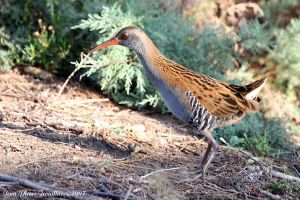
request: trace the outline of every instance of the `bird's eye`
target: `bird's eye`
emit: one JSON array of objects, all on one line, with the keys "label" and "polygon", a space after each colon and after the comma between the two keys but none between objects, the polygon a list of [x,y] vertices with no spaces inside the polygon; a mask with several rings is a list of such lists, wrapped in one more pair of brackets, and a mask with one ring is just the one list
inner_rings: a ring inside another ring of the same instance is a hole
[{"label": "bird's eye", "polygon": [[124,40],[128,39],[128,33],[124,33],[121,35],[121,39]]}]

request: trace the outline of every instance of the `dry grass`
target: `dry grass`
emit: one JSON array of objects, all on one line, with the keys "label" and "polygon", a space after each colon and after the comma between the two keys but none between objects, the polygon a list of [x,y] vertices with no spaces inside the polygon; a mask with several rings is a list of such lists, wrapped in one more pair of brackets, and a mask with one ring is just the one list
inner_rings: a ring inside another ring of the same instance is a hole
[{"label": "dry grass", "polygon": [[[139,112],[116,106],[107,99],[96,93],[78,84],[70,84],[58,100],[54,100],[63,82],[49,76],[43,77],[21,74],[18,69],[9,73],[0,75],[1,112],[5,114],[0,125],[0,172],[71,190],[111,192],[127,198],[138,199],[250,199],[275,198],[268,194],[273,192],[268,185],[279,180],[258,169],[253,171],[254,164],[249,157],[238,151],[222,147],[212,164],[206,182],[201,179],[194,180],[195,174],[195,168],[199,163],[201,154],[206,149],[206,143],[192,136],[193,130],[183,125],[172,117],[144,111]],[[15,185],[4,185],[0,183],[0,192],[31,190]],[[281,164],[300,166],[299,157],[279,164],[273,163],[273,168],[282,172]],[[280,194],[279,198],[290,199],[299,198],[300,194],[294,191],[290,193]],[[272,164],[266,159],[262,163]],[[290,185],[300,186],[290,181]],[[54,196],[48,199],[56,199]]]}]

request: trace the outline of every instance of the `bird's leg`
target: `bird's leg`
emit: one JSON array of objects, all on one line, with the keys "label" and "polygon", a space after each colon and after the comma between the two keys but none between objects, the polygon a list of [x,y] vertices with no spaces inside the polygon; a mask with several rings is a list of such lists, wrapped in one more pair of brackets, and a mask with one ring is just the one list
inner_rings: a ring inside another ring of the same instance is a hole
[{"label": "bird's leg", "polygon": [[203,131],[203,135],[205,136],[208,141],[208,146],[206,151],[203,157],[201,162],[201,166],[200,168],[202,172],[203,179],[205,178],[205,174],[207,169],[209,165],[213,159],[219,147],[219,145],[215,139],[213,137],[210,131]]},{"label": "bird's leg", "polygon": [[203,157],[202,156],[201,164],[202,168],[206,162],[208,156],[210,152],[212,147],[212,143],[210,142],[209,141],[208,146]]}]

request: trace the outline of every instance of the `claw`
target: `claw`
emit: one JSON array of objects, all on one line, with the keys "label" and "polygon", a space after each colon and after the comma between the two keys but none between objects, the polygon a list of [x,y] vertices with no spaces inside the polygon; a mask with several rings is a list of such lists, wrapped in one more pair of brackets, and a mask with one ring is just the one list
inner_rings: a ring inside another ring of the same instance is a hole
[{"label": "claw", "polygon": [[202,164],[200,165],[195,169],[197,170],[196,173],[203,173],[204,169],[204,166]]},{"label": "claw", "polygon": [[206,175],[204,168],[204,167],[202,164],[197,167],[196,168],[196,172],[195,170],[196,176],[192,179],[195,180],[199,178],[202,177],[203,181],[205,181]]},{"label": "claw", "polygon": [[194,180],[199,179],[201,177],[204,182],[205,182],[206,178],[206,175],[204,171],[202,170],[204,169],[201,169],[196,171],[196,176],[192,179]]}]

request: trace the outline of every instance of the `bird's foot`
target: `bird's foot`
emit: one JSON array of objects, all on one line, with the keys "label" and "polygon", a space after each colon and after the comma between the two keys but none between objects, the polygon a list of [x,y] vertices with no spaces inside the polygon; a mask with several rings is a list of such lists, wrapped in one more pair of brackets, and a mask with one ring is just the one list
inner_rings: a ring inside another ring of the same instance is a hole
[{"label": "bird's foot", "polygon": [[204,167],[203,165],[198,165],[200,166],[196,167],[196,177],[195,175],[194,180],[199,179],[197,178],[203,177],[201,178],[205,181],[206,176],[205,172]]},{"label": "bird's foot", "polygon": [[204,166],[202,164],[196,167],[196,173],[198,174],[203,173],[204,169]]}]

